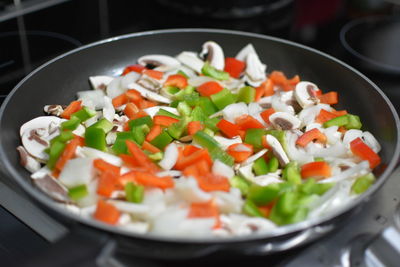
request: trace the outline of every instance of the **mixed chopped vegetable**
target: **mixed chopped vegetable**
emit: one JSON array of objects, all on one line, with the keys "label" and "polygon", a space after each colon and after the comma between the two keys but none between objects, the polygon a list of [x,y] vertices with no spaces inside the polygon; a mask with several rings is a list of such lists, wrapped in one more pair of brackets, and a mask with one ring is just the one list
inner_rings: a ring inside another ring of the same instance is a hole
[{"label": "mixed chopped vegetable", "polygon": [[22,146],[18,147],[21,157],[21,164],[32,173],[32,180],[40,188],[65,207],[78,214],[139,233],[152,233],[160,235],[197,237],[242,235],[270,231],[277,227],[323,215],[341,207],[368,189],[375,179],[371,171],[380,164],[380,145],[371,133],[361,130],[362,124],[359,117],[344,110],[337,110],[332,106],[340,102],[336,91],[325,92],[314,83],[303,80],[297,75],[289,79],[282,71],[266,72],[266,65],[261,62],[253,46],[249,44],[234,57],[225,57],[223,50],[217,43],[208,40],[200,53],[184,51],[175,57],[164,55],[149,55],[139,58],[137,64],[126,67],[118,77],[96,76],[88,78],[93,90],[78,92],[78,99],[67,106],[51,105],[43,107],[47,114],[25,123],[20,130]]}]

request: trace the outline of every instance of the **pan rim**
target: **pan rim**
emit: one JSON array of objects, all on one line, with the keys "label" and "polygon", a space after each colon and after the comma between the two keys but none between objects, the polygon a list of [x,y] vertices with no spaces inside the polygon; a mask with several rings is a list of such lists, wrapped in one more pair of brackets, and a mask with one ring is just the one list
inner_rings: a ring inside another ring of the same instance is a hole
[{"label": "pan rim", "polygon": [[1,162],[4,166],[9,178],[16,181],[24,190],[31,197],[53,211],[73,221],[111,233],[148,241],[164,242],[186,244],[199,244],[203,245],[235,243],[262,240],[296,233],[326,223],[334,218],[346,213],[362,203],[368,200],[386,181],[395,168],[400,152],[400,142],[398,134],[400,130],[399,118],[395,109],[390,101],[380,88],[364,75],[349,65],[325,53],[310,47],[280,38],[254,33],[220,29],[194,28],[180,28],[176,29],[154,30],[127,34],[109,38],[88,44],[60,55],[38,67],[30,73],[17,84],[9,94],[0,108],[0,122],[3,120],[5,109],[15,93],[25,82],[37,73],[54,62],[70,55],[86,49],[107,43],[124,39],[145,36],[176,33],[180,34],[197,32],[208,33],[213,33],[242,36],[268,40],[293,46],[306,50],[328,59],[344,67],[360,77],[379,93],[386,102],[394,118],[397,130],[397,140],[393,156],[388,166],[373,186],[361,196],[355,199],[350,203],[326,215],[317,218],[313,218],[291,225],[281,226],[270,232],[260,233],[252,235],[238,236],[226,238],[220,238],[216,237],[210,238],[175,238],[157,235],[149,233],[143,234],[134,233],[114,226],[110,226],[92,219],[80,216],[65,209],[60,207],[58,203],[54,201],[44,193],[37,190],[32,190],[32,186],[25,177],[19,174],[8,159],[2,143],[0,141],[0,154]]}]

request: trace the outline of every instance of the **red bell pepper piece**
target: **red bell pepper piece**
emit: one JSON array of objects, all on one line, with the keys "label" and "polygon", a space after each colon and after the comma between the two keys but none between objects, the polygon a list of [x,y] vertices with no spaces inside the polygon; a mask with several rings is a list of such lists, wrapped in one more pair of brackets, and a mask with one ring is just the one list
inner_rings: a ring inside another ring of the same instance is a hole
[{"label": "red bell pepper piece", "polygon": [[276,112],[275,111],[273,108],[268,108],[270,109],[267,109],[260,113],[260,115],[264,121],[268,124],[270,124],[270,120],[269,119],[270,115],[271,115]]},{"label": "red bell pepper piece", "polygon": [[307,163],[301,166],[301,175],[303,179],[309,178],[311,177],[319,179],[329,177],[331,176],[331,167],[324,161],[319,161],[317,162],[313,162]]},{"label": "red bell pepper piece", "polygon": [[180,74],[175,74],[169,76],[164,84],[164,86],[171,86],[176,87],[182,89],[186,87],[187,87],[188,83],[187,78],[184,76]]},{"label": "red bell pepper piece", "polygon": [[124,68],[122,75],[126,75],[128,73],[133,71],[138,73],[142,73],[145,68],[145,67],[139,64],[133,64],[135,65],[130,65]]},{"label": "red bell pepper piece", "polygon": [[224,71],[229,73],[231,77],[236,78],[238,78],[240,75],[244,70],[246,65],[245,62],[235,59],[237,58],[228,57],[226,58],[225,59],[225,64]]},{"label": "red bell pepper piece", "polygon": [[93,216],[96,219],[105,223],[111,224],[115,224],[119,221],[120,213],[116,207],[111,204],[107,203],[103,200],[100,199],[97,203],[97,206]]},{"label": "red bell pepper piece", "polygon": [[232,138],[239,135],[239,130],[240,130],[239,126],[236,125],[224,119],[221,119],[216,125],[221,131],[221,132],[229,138]]},{"label": "red bell pepper piece", "polygon": [[197,91],[203,96],[208,97],[221,91],[223,88],[220,84],[214,81],[211,81],[204,83],[197,87]]},{"label": "red bell pepper piece", "polygon": [[304,147],[309,143],[315,140],[316,140],[322,143],[326,143],[327,139],[327,138],[321,131],[316,128],[315,128],[308,131],[303,134],[297,139],[296,144],[302,147]]},{"label": "red bell pepper piece", "polygon": [[174,123],[179,122],[179,120],[178,119],[167,116],[159,115],[157,115],[153,117],[153,120],[154,124],[163,126],[167,127]]},{"label": "red bell pepper piece", "polygon": [[368,160],[371,169],[375,168],[377,166],[381,163],[381,159],[379,155],[373,151],[370,147],[363,142],[361,138],[357,137],[359,138],[357,138],[350,142],[350,148],[354,155],[358,156],[359,157],[364,160]]},{"label": "red bell pepper piece", "polygon": [[238,125],[239,126],[241,130],[245,131],[248,129],[255,128],[259,128],[263,129],[264,127],[258,120],[253,117],[249,115],[243,115],[235,119],[236,125]]}]

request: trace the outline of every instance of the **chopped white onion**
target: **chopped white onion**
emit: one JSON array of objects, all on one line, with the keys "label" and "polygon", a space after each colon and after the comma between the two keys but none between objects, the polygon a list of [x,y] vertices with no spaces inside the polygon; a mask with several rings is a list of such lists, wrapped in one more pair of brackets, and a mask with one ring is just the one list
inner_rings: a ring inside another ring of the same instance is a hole
[{"label": "chopped white onion", "polygon": [[217,160],[214,161],[212,168],[212,173],[218,175],[224,176],[228,178],[228,179],[232,178],[235,174],[233,169],[229,166],[217,159]]},{"label": "chopped white onion", "polygon": [[179,154],[177,145],[174,143],[170,143],[165,149],[164,156],[162,160],[158,163],[164,170],[170,170],[176,164],[178,157]]}]

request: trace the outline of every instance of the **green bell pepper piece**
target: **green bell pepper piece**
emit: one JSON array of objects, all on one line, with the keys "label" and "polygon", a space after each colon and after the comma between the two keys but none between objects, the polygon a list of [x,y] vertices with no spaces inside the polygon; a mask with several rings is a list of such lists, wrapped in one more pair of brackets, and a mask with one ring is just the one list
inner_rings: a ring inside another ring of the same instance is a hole
[{"label": "green bell pepper piece", "polygon": [[239,90],[238,97],[237,101],[240,102],[244,102],[248,104],[254,102],[255,98],[256,91],[254,87],[248,86],[244,86]]},{"label": "green bell pepper piece", "polygon": [[219,127],[218,129],[217,125],[220,120],[220,119],[213,117],[215,118],[207,118],[204,122],[205,127],[209,128],[210,129],[215,132],[219,131]]},{"label": "green bell pepper piece", "polygon": [[184,101],[180,101],[177,107],[177,108],[180,114],[180,115],[185,116],[190,116],[190,115],[192,111],[191,107]]},{"label": "green bell pepper piece", "polygon": [[184,101],[191,107],[198,106],[200,96],[199,93],[195,92],[192,93],[187,95],[184,95],[182,101]]},{"label": "green bell pepper piece", "polygon": [[231,186],[237,188],[241,191],[242,195],[247,195],[249,189],[250,183],[245,179],[240,176],[233,176],[229,181]]},{"label": "green bell pepper piece", "polygon": [[298,201],[298,197],[296,192],[286,192],[281,195],[276,204],[280,214],[285,215],[291,215],[294,213],[298,206],[297,201]]},{"label": "green bell pepper piece", "polygon": [[269,171],[268,166],[264,158],[262,156],[255,161],[254,162],[252,168],[255,173],[257,176],[267,174]]},{"label": "green bell pepper piece", "polygon": [[83,122],[92,117],[96,115],[96,111],[92,110],[85,106],[82,109],[76,112],[71,115],[71,119],[72,117],[76,117],[82,122]]},{"label": "green bell pepper piece", "polygon": [[300,172],[298,165],[296,161],[290,161],[285,167],[282,173],[282,177],[289,182],[295,184],[301,184],[302,182],[302,180]]},{"label": "green bell pepper piece", "polygon": [[72,117],[67,121],[65,121],[61,123],[61,130],[69,130],[73,131],[74,130],[78,127],[81,122],[79,118],[77,117]]},{"label": "green bell pepper piece", "polygon": [[203,131],[205,133],[212,137],[214,136],[214,131],[208,128],[204,128]]},{"label": "green bell pepper piece", "polygon": [[259,149],[263,148],[262,143],[262,136],[265,135],[266,131],[263,129],[253,128],[255,129],[249,129],[246,131],[245,138],[244,142],[253,146],[254,148]]},{"label": "green bell pepper piece", "polygon": [[349,118],[346,114],[332,119],[323,123],[323,127],[326,128],[333,126],[344,126],[349,123]]},{"label": "green bell pepper piece", "polygon": [[198,144],[201,146],[210,150],[212,150],[216,148],[219,148],[219,143],[212,137],[208,135],[202,131],[197,131],[193,136],[193,140]]},{"label": "green bell pepper piece", "polygon": [[144,195],[144,186],[138,185],[133,184],[132,182],[128,182],[125,186],[124,191],[125,189],[126,199],[129,202],[136,203],[140,203],[143,201]]},{"label": "green bell pepper piece", "polygon": [[265,205],[269,203],[278,197],[281,191],[280,185],[278,184],[271,184],[266,186],[262,186],[254,184],[251,184],[248,190],[247,198],[249,199],[257,205]]},{"label": "green bell pepper piece", "polygon": [[106,141],[106,135],[105,131],[102,128],[90,127],[86,129],[85,134],[85,145],[89,147],[97,149],[102,151],[106,151],[107,146]]},{"label": "green bell pepper piece", "polygon": [[164,155],[164,153],[162,152],[156,152],[158,153],[149,154],[148,156],[151,160],[155,161],[159,161],[162,160],[162,159]]},{"label": "green bell pepper piece", "polygon": [[191,116],[191,120],[193,121],[197,121],[204,122],[207,118],[207,117],[202,109],[198,106],[196,106],[192,111]]},{"label": "green bell pepper piece", "polygon": [[173,138],[166,132],[168,131],[163,131],[163,132],[153,139],[150,143],[162,150],[169,144],[173,141]]},{"label": "green bell pepper piece", "polygon": [[127,154],[128,152],[128,151],[125,140],[126,141],[127,140],[136,141],[133,132],[117,132],[117,136],[113,146],[112,145],[112,149],[117,155],[122,154]]},{"label": "green bell pepper piece", "polygon": [[84,184],[77,186],[69,189],[68,192],[69,197],[73,200],[76,201],[83,198],[87,196],[88,194],[87,186]]},{"label": "green bell pepper piece", "polygon": [[139,126],[135,127],[134,127],[131,129],[132,135],[137,144],[142,145],[145,139],[145,135],[143,127]]},{"label": "green bell pepper piece", "polygon": [[167,130],[169,135],[175,139],[179,139],[181,137],[185,130],[189,120],[187,117],[183,117],[179,122],[174,123],[169,126]]},{"label": "green bell pepper piece", "polygon": [[251,200],[247,199],[244,204],[242,210],[243,208],[243,213],[245,213],[247,215],[254,217],[263,217],[263,215],[258,208]]},{"label": "green bell pepper piece", "polygon": [[202,74],[203,74],[206,76],[208,76],[218,80],[228,80],[230,77],[229,73],[224,71],[218,70],[209,64],[210,63],[206,61],[201,70]]},{"label": "green bell pepper piece", "polygon": [[205,116],[209,116],[217,112],[218,110],[218,109],[210,99],[210,98],[201,96],[203,97],[200,97],[198,102],[198,106],[202,108],[203,112],[207,115]]},{"label": "green bell pepper piece", "polygon": [[61,131],[61,133],[57,136],[50,140],[50,147],[54,142],[59,141],[65,143],[74,138],[74,134],[69,130],[64,130],[66,131]]},{"label": "green bell pepper piece", "polygon": [[170,107],[177,108],[178,104],[179,104],[180,100],[174,100],[170,103]]},{"label": "green bell pepper piece", "polygon": [[235,103],[235,99],[233,98],[232,94],[228,89],[224,88],[224,89],[217,93],[210,96],[211,99],[214,105],[220,110],[231,104]]},{"label": "green bell pepper piece", "polygon": [[326,160],[322,157],[315,157],[314,160],[315,162],[319,162],[324,161]]},{"label": "green bell pepper piece", "polygon": [[351,188],[352,192],[356,194],[360,194],[364,192],[373,184],[375,180],[375,176],[371,173],[369,173],[367,174],[357,178],[353,184]]},{"label": "green bell pepper piece", "polygon": [[277,158],[275,157],[271,157],[267,164],[268,168],[268,171],[271,173],[273,173],[277,171],[279,167],[279,162]]},{"label": "green bell pepper piece", "polygon": [[183,99],[185,95],[189,95],[193,93],[195,91],[195,87],[188,85],[185,89],[181,90],[174,95],[174,99],[177,100],[183,100]]},{"label": "green bell pepper piece", "polygon": [[53,170],[58,159],[61,155],[65,148],[66,144],[63,142],[59,141],[55,141],[50,147],[49,154],[49,158],[47,162],[47,167],[51,170]]},{"label": "green bell pepper piece", "polygon": [[299,207],[299,208],[295,210],[294,214],[293,214],[287,218],[286,217],[285,224],[293,224],[302,221],[306,219],[308,214],[308,208],[304,207]]},{"label": "green bell pepper piece", "polygon": [[134,127],[144,125],[146,125],[151,128],[153,126],[153,122],[151,117],[149,116],[145,116],[143,117],[129,121],[128,124],[131,129]]},{"label": "green bell pepper piece", "polygon": [[347,114],[348,118],[348,122],[344,127],[347,129],[361,129],[362,125],[361,121],[360,120],[359,116],[350,114]]},{"label": "green bell pepper piece", "polygon": [[111,122],[104,118],[101,119],[89,127],[87,128],[96,128],[101,129],[106,133],[108,133],[114,126]]},{"label": "green bell pepper piece", "polygon": [[[157,115],[167,116],[170,117],[180,120],[181,118],[181,117],[174,114],[166,110],[161,108],[156,114]],[[147,118],[146,120],[148,120]]]}]

